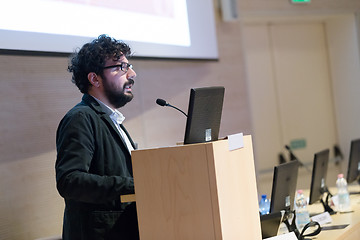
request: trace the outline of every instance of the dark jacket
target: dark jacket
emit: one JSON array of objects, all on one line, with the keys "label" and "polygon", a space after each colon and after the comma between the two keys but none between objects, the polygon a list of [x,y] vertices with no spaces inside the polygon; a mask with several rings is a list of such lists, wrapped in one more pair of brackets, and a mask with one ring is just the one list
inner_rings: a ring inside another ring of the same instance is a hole
[{"label": "dark jacket", "polygon": [[[84,94],[82,101],[69,111],[61,121],[58,128],[56,137],[57,157],[55,166],[58,193],[65,199],[65,208],[63,226],[63,240],[120,239],[139,239],[135,203],[120,203],[120,195],[134,193],[134,186],[132,172],[131,156],[125,144],[111,119],[102,109],[98,102],[88,94]],[[129,138],[134,148],[135,146],[125,128],[121,126]]]}]

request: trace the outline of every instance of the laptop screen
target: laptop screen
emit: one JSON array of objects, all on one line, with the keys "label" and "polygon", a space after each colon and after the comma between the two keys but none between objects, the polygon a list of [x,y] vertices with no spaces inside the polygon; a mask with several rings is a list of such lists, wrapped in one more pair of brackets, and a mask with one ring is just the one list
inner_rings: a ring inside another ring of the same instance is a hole
[{"label": "laptop screen", "polygon": [[293,210],[294,205],[294,201],[297,183],[298,172],[299,164],[298,160],[293,160],[293,161],[285,163],[279,165],[274,167],[273,181],[271,199],[270,213],[277,212],[282,210],[289,211]]},{"label": "laptop screen", "polygon": [[282,221],[283,215],[283,213],[281,212],[280,212],[269,213],[271,214],[261,215],[260,218],[261,227],[262,235],[262,239],[268,238],[272,237],[277,236],[280,225]]},{"label": "laptop screen", "polygon": [[184,144],[200,143],[214,141],[218,140],[223,103],[225,88],[221,86],[217,87],[213,87],[193,88],[190,91],[190,95],[188,111],[188,115],[186,125],[185,133]]}]

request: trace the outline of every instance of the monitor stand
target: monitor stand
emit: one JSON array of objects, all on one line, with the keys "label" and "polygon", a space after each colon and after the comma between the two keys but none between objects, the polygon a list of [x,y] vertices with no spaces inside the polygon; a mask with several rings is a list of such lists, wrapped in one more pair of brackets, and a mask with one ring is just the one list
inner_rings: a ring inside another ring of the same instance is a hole
[{"label": "monitor stand", "polygon": [[[336,214],[336,211],[333,210],[328,203],[329,203],[329,198],[331,198],[333,196],[328,189],[327,186],[323,186],[321,189],[321,196],[320,201],[322,204],[324,209],[324,213],[325,211],[327,212],[331,215]],[[328,194],[326,195],[325,202],[323,199],[324,194]]]},{"label": "monitor stand", "polygon": [[[283,221],[287,228],[289,232],[294,232],[297,238],[300,239],[300,234],[299,230],[298,230],[295,222],[296,218],[295,211],[286,210],[283,220]],[[289,222],[290,220],[291,222],[291,223]]]},{"label": "monitor stand", "polygon": [[325,201],[321,198],[321,200],[320,200],[323,206],[325,211],[326,211],[331,215],[336,214],[336,211],[335,211],[329,206],[328,201],[329,203],[329,198],[333,196],[329,191],[330,190],[326,190],[325,193],[327,193],[327,195]]},{"label": "monitor stand", "polygon": [[[318,235],[321,231],[321,227],[319,223],[314,221],[312,221],[305,225],[301,233],[299,231],[297,228],[296,223],[296,215],[294,209],[293,211],[287,210],[285,213],[285,215],[283,221],[287,228],[289,232],[294,232],[298,240],[311,240],[310,238],[306,238],[304,237],[310,236],[314,236]],[[310,227],[315,227],[313,226],[317,226],[316,230],[311,233],[307,234],[304,234],[306,229]],[[289,222],[292,217],[291,223]]]}]

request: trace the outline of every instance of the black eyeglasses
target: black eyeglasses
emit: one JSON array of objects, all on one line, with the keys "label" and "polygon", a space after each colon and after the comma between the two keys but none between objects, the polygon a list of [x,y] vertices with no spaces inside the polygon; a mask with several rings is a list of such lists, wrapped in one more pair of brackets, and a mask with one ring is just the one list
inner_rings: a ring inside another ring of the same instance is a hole
[{"label": "black eyeglasses", "polygon": [[126,73],[130,67],[131,70],[133,67],[133,65],[125,62],[121,62],[120,64],[108,66],[103,67],[103,69],[107,69],[117,67],[119,67],[121,71],[125,72]]}]

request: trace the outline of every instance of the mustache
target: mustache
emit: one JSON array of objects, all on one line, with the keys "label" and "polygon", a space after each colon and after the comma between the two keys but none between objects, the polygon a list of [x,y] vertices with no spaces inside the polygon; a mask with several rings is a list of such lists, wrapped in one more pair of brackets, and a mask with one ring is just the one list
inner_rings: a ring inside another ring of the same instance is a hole
[{"label": "mustache", "polygon": [[124,85],[134,85],[135,81],[134,83],[134,79],[130,78],[129,80],[128,78],[128,82]]}]

